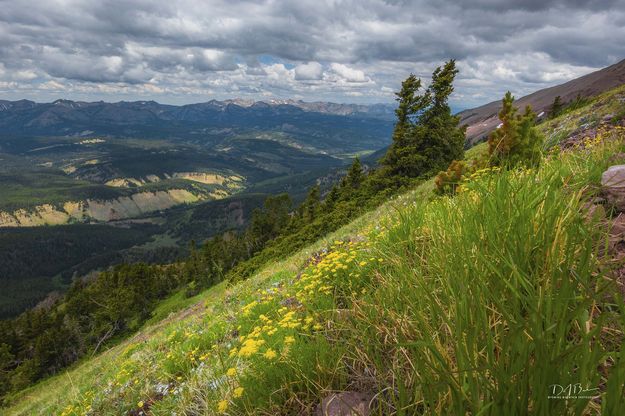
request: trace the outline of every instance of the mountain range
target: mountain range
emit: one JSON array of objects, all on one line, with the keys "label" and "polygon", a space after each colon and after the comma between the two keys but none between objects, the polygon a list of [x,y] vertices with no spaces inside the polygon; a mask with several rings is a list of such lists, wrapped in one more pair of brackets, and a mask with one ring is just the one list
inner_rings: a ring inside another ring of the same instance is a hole
[{"label": "mountain range", "polygon": [[[122,188],[132,188],[133,193],[153,189],[156,182],[160,191],[185,189],[195,195],[183,200],[206,199],[188,187],[211,185],[208,194],[225,196],[271,179],[284,178],[288,182],[289,176],[314,171],[340,167],[355,155],[372,153],[388,144],[393,122],[393,108],[382,104],[371,106],[286,100],[278,101],[213,100],[203,103],[179,106],[160,104],[153,101],[120,102],[114,103],[59,100],[47,104],[21,100],[17,101],[0,101],[0,157],[5,165],[0,168],[0,184],[6,184],[4,195],[0,197],[0,217],[2,209],[29,209],[45,203],[63,203],[76,200],[76,187],[81,200],[126,197],[135,198]],[[54,192],[39,189],[35,194],[28,191],[48,183],[54,183]],[[1,225],[17,222],[0,218]]]},{"label": "mountain range", "polygon": [[86,136],[94,134],[138,136],[145,137],[180,135],[184,137],[208,132],[197,129],[242,128],[275,128],[289,123],[295,125],[300,122],[317,126],[346,121],[365,125],[369,128],[375,127],[380,121],[389,122],[394,118],[393,106],[381,104],[371,106],[322,102],[308,102],[290,100],[268,101],[227,100],[223,101],[212,100],[208,102],[178,106],[161,104],[154,101],[116,102],[88,102],[60,99],[50,103],[38,103],[27,100],[12,101],[0,100],[0,126],[6,134],[33,135],[63,135]]}]

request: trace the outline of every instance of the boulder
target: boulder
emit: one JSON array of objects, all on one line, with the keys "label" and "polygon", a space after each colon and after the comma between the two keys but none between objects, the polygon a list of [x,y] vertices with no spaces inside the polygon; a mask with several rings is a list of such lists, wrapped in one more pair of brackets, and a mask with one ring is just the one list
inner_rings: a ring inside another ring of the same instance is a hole
[{"label": "boulder", "polygon": [[607,205],[615,209],[619,212],[625,212],[625,165],[615,165],[608,168],[602,175],[601,183],[606,201],[607,201]]},{"label": "boulder", "polygon": [[372,413],[372,403],[374,399],[374,395],[369,393],[355,392],[351,392],[334,393],[324,398],[321,403],[316,409],[315,416],[370,416]]}]

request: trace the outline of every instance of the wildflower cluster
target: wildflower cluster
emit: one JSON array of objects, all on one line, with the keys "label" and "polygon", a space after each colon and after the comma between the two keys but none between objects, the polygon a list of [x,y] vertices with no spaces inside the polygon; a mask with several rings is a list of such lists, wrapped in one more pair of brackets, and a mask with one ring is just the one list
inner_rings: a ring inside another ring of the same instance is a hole
[{"label": "wildflower cluster", "polygon": [[217,404],[216,411],[224,413],[233,407],[241,407],[245,402],[246,385],[251,388],[264,383],[257,379],[264,377],[277,366],[292,367],[300,358],[290,353],[295,348],[300,348],[329,326],[333,318],[327,314],[336,309],[336,302],[354,295],[366,284],[366,273],[362,272],[371,265],[379,264],[383,260],[369,254],[371,242],[363,241],[336,241],[327,249],[312,257],[308,265],[290,284],[257,291],[253,299],[241,308],[238,320],[236,343],[229,350],[225,359],[229,368],[226,372],[230,383],[228,390]]},{"label": "wildflower cluster", "polygon": [[336,298],[341,299],[348,298],[368,282],[368,274],[362,272],[364,268],[382,261],[383,259],[368,255],[372,242],[368,241],[351,241],[345,242],[339,241],[335,242],[328,253],[301,275],[301,279],[294,285],[295,295],[297,299],[304,303],[313,304],[324,301],[319,295],[332,295]]},{"label": "wildflower cluster", "polygon": [[60,415],[63,416],[67,416],[82,415],[89,414],[92,410],[92,402],[94,398],[94,391],[87,391],[82,395],[78,401],[72,404],[66,406],[63,410]]},{"label": "wildflower cluster", "polygon": [[[86,394],[64,409],[64,416],[98,413],[98,403],[114,400],[124,404],[124,408],[141,415],[148,407],[151,412],[171,412],[184,407],[184,403],[192,397],[197,382],[210,387],[205,390],[207,404],[214,412],[226,414],[245,408],[254,393],[254,387],[262,384],[258,378],[267,376],[273,369],[286,371],[301,359],[301,352],[309,343],[311,349],[317,348],[313,345],[330,328],[339,302],[348,302],[352,297],[360,294],[369,281],[368,268],[379,265],[382,259],[371,254],[371,242],[363,239],[348,241],[336,241],[311,259],[300,274],[255,291],[248,295],[242,294],[231,300],[245,299],[243,305],[230,309],[223,305],[221,313],[200,315],[178,322],[147,343],[130,343],[123,350],[112,367],[116,371],[99,380],[101,388],[97,394]],[[386,231],[379,226],[369,232],[374,239]]]},{"label": "wildflower cluster", "polygon": [[608,140],[615,140],[622,139],[625,134],[625,126],[601,125],[597,130],[594,135],[590,135],[585,137],[579,142],[574,145],[574,148],[582,150],[591,149],[595,147]]},{"label": "wildflower cluster", "polygon": [[456,192],[459,193],[466,192],[469,188],[469,183],[477,181],[498,173],[502,170],[499,166],[493,166],[491,167],[487,167],[476,170],[470,174],[463,176],[460,185],[456,188]]}]

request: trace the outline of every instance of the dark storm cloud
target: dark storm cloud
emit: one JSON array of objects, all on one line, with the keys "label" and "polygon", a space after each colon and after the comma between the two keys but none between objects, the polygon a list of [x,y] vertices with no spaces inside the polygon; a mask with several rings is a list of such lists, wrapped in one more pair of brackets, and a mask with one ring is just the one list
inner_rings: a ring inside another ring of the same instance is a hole
[{"label": "dark storm cloud", "polygon": [[306,99],[363,100],[388,100],[401,79],[410,71],[426,76],[437,63],[449,58],[458,59],[461,70],[457,99],[469,102],[495,98],[505,87],[524,93],[539,86],[557,83],[625,58],[625,0],[561,1],[528,0],[516,1],[477,0],[457,1],[344,0],[340,1],[302,0],[251,1],[199,0],[98,0],[0,1],[0,94],[14,98],[21,93],[44,97],[48,94],[102,97],[127,94],[164,100],[192,101],[205,96],[264,95],[291,95]]}]

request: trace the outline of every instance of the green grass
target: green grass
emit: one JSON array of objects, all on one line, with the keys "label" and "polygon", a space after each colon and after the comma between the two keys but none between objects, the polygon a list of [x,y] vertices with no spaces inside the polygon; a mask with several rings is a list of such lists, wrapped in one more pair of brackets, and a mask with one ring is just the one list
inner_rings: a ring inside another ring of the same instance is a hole
[{"label": "green grass", "polygon": [[611,115],[613,119],[617,119],[625,114],[625,86],[621,86],[606,92],[588,101],[584,106],[567,111],[558,117],[540,124],[539,128],[546,136],[546,146],[550,147],[557,144],[563,139],[578,130],[595,127],[606,116]]},{"label": "green grass", "polygon": [[[617,405],[622,399],[622,391],[603,392],[599,404],[583,399],[567,401],[548,399],[551,386],[580,383],[591,388],[602,386],[607,380],[598,368],[609,374],[607,361],[618,357],[620,346],[599,342],[602,332],[608,327],[620,332],[624,327],[620,313],[619,299],[606,300],[604,293],[615,293],[614,283],[596,275],[599,266],[595,248],[603,235],[582,216],[581,201],[592,193],[605,164],[607,153],[598,158],[570,157],[563,161],[553,161],[537,172],[509,172],[470,184],[468,192],[453,199],[444,198],[424,207],[419,204],[401,213],[395,225],[376,249],[387,258],[386,267],[374,281],[365,297],[357,301],[353,317],[342,332],[351,334],[347,341],[350,358],[380,377],[369,388],[376,392],[394,385],[396,392],[387,396],[383,406],[400,414],[524,414],[529,410],[537,414],[580,414]],[[596,307],[603,311],[599,316],[591,316]],[[365,372],[355,376],[367,381]]]},{"label": "green grass", "polygon": [[480,143],[476,145],[465,151],[465,159],[468,160],[475,159],[479,159],[483,156],[487,155],[488,149],[488,144],[486,143]]},{"label": "green grass", "polygon": [[[287,259],[270,264],[250,279],[231,286],[221,284],[189,300],[178,294],[161,304],[149,326],[130,340],[20,394],[7,414],[82,414],[90,409],[93,414],[123,414],[141,409],[154,415],[219,413],[220,405],[229,414],[276,415],[311,411],[320,400],[332,391],[355,390],[377,394],[376,414],[594,414],[622,414],[625,364],[620,360],[625,324],[621,312],[624,306],[597,253],[606,233],[602,226],[585,218],[583,202],[596,194],[601,173],[612,162],[609,157],[625,148],[622,141],[611,141],[580,152],[548,157],[538,169],[489,174],[467,184],[466,189],[456,197],[431,198],[431,181],[381,207]],[[596,399],[549,399],[554,384],[599,388]]]},{"label": "green grass", "polygon": [[189,297],[185,296],[185,290],[178,291],[178,292],[161,302],[159,304],[154,310],[150,319],[145,322],[144,327],[147,328],[157,324],[176,312],[200,303],[206,299],[208,292],[212,298],[221,295],[227,286],[223,284],[210,289],[210,291],[201,293],[195,296]]}]

